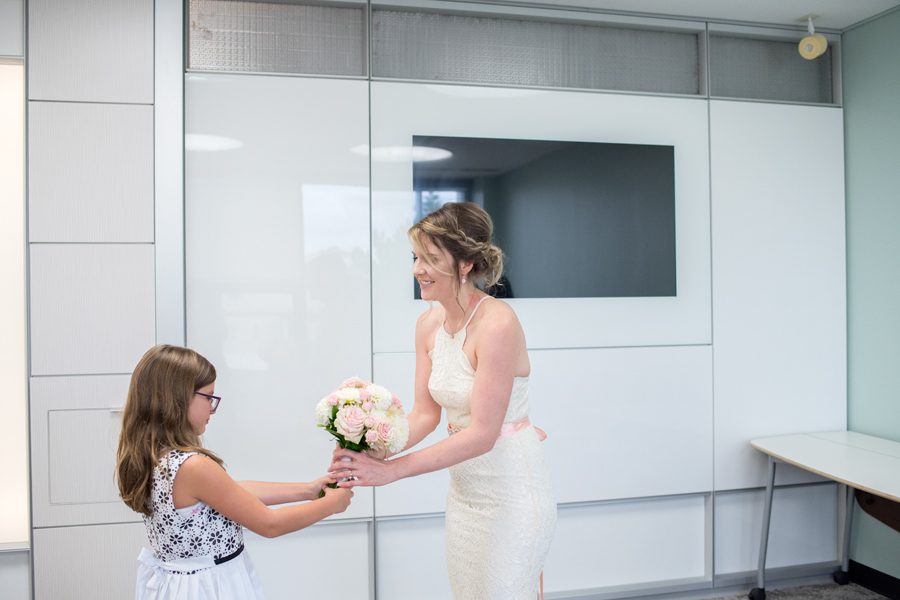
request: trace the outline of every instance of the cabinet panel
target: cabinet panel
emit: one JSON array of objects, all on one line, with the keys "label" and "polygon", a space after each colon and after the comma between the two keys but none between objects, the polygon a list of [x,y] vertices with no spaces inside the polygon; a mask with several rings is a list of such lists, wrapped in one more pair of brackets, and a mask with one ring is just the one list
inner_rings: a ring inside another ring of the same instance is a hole
[{"label": "cabinet panel", "polygon": [[95,244],[32,244],[30,249],[31,355],[31,375],[48,375],[130,373],[139,359],[155,340],[154,262],[153,245]]},{"label": "cabinet panel", "polygon": [[124,524],[35,529],[33,535],[34,583],[34,596],[35,600],[108,599],[130,598],[134,596],[137,567],[137,557],[142,546],[147,544],[144,523]]},{"label": "cabinet panel", "polygon": [[130,377],[126,375],[112,376],[42,377],[31,379],[32,510],[34,527],[135,521],[141,518],[119,499],[114,477],[115,457],[121,423],[121,409],[124,404]]},{"label": "cabinet panel", "polygon": [[29,107],[29,229],[31,242],[153,242],[154,183],[153,178],[153,107],[120,105],[53,102],[30,102]]},{"label": "cabinet panel", "polygon": [[245,543],[268,600],[294,600],[298,598],[342,598],[363,600],[369,597],[371,566],[374,560],[370,552],[370,532],[371,522],[331,522],[319,524],[291,534],[271,539],[263,538],[245,530]]},{"label": "cabinet panel", "polygon": [[116,102],[149,104],[153,102],[154,64],[154,41],[153,0],[29,0],[28,13],[29,98],[47,100]]},{"label": "cabinet panel", "polygon": [[[697,581],[710,576],[707,560],[707,502],[705,496],[686,496],[566,507],[560,509],[556,534],[544,570],[546,592],[602,588],[597,591],[613,591],[619,586],[666,585],[679,581]],[[591,551],[584,551],[585,544],[590,544]]]}]

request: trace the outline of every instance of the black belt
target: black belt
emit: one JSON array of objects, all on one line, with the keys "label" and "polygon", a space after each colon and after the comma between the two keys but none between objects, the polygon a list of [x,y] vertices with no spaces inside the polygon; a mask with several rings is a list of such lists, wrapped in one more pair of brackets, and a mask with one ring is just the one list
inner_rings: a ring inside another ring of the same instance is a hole
[{"label": "black belt", "polygon": [[244,549],[244,545],[242,543],[235,551],[230,554],[220,557],[214,559],[214,563],[217,565],[222,564],[231,560],[235,558],[242,553]]}]

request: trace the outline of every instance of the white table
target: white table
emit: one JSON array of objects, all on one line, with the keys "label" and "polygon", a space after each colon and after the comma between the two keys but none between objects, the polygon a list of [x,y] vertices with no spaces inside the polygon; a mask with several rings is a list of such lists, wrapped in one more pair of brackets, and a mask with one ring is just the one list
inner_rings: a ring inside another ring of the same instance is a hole
[{"label": "white table", "polygon": [[768,456],[768,475],[759,558],[757,585],[748,596],[753,600],[765,600],[765,565],[776,463],[786,463],[845,485],[846,501],[841,569],[834,574],[835,581],[842,584],[848,582],[850,525],[853,505],[853,494],[855,489],[863,490],[880,497],[900,503],[900,443],[850,431],[795,434],[753,439],[751,445]]}]

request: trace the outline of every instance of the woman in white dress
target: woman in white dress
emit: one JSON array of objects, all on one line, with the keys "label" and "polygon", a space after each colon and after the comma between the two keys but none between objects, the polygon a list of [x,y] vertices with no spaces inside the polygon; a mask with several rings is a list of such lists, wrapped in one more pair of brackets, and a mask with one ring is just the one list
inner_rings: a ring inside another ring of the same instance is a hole
[{"label": "woman in white dress", "polygon": [[502,251],[492,243],[492,223],[487,213],[474,203],[453,203],[433,212],[409,230],[414,254],[413,274],[420,285],[422,298],[432,303],[416,322],[415,402],[409,417],[409,449],[438,427],[442,409],[447,411],[450,436],[432,446],[388,460],[340,449],[335,451],[330,472],[349,479],[339,484],[343,487],[383,485],[401,479],[449,467],[450,481],[446,514],[446,552],[452,593],[457,600],[530,599],[537,596],[542,568],[556,525],[556,506],[541,443],[544,433],[530,424],[528,413],[528,379],[530,368],[523,329],[510,305],[483,292],[497,282],[502,272]]},{"label": "woman in white dress", "polygon": [[[140,551],[135,596],[137,600],[258,600],[264,597],[252,565],[243,546],[243,526],[268,538],[299,530],[333,514],[344,511],[350,503],[352,491],[325,488],[323,497],[318,497],[332,477],[324,477],[311,482],[277,483],[232,480],[223,467],[221,459],[200,444],[200,438],[222,398],[215,395],[216,371],[212,364],[194,350],[162,344],[147,351],[133,372],[125,405],[117,455],[116,477],[122,499],[136,512],[142,513],[151,548]],[[272,509],[265,506],[303,501],[311,501]]]}]

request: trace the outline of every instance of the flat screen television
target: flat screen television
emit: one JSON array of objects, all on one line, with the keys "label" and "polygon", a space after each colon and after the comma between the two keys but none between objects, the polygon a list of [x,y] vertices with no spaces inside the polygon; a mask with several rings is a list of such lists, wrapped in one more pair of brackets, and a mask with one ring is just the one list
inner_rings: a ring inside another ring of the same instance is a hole
[{"label": "flat screen television", "polygon": [[412,146],[448,150],[450,157],[412,163],[416,221],[448,202],[476,202],[493,217],[496,243],[505,251],[505,272],[502,284],[489,292],[501,297],[529,298],[600,297],[667,297],[676,295],[676,255],[674,146],[656,145],[415,135]]}]

